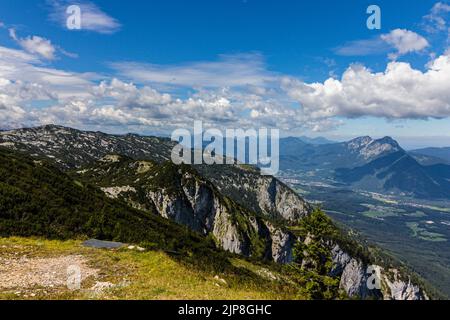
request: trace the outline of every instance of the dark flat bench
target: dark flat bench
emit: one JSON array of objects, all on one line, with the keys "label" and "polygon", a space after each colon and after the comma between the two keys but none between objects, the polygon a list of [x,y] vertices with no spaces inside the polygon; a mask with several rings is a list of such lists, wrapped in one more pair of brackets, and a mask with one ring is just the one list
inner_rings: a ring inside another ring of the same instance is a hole
[{"label": "dark flat bench", "polygon": [[125,246],[126,244],[118,242],[106,241],[99,240],[95,239],[91,239],[82,243],[83,246],[88,247],[96,248],[101,249],[115,249],[120,248]]}]

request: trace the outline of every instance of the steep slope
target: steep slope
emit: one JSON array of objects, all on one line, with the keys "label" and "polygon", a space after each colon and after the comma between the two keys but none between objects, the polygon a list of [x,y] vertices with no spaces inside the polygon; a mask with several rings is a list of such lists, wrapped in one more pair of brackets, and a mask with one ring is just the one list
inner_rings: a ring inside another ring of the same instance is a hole
[{"label": "steep slope", "polygon": [[339,180],[349,184],[356,188],[382,192],[400,193],[421,198],[433,199],[446,198],[450,197],[450,183],[447,177],[449,176],[450,166],[441,165],[431,166],[422,166],[413,158],[403,151],[399,151],[383,157],[381,157],[365,165],[351,169],[340,169],[336,170],[336,176]]},{"label": "steep slope", "polygon": [[190,250],[198,244],[199,248],[205,243],[201,237],[174,223],[160,217],[153,210],[142,211],[133,209],[121,202],[108,198],[98,189],[74,179],[43,161],[40,161],[0,148],[0,236],[43,236],[49,238],[66,239],[80,237],[91,237],[108,240],[138,243],[146,242],[155,244],[159,248],[171,250]]},{"label": "steep slope", "polygon": [[[163,165],[111,156],[102,161],[102,165],[79,171],[83,177],[101,186],[105,192],[139,207],[143,202],[155,205],[160,214],[206,234],[211,232],[219,241],[219,245],[229,251],[284,263],[289,262],[302,267],[294,267],[295,272],[291,275],[303,286],[303,281],[312,277],[321,289],[317,292],[303,293],[311,298],[326,298],[329,289],[333,293],[328,293],[335,297],[337,290],[341,290],[351,297],[404,300],[418,300],[427,298],[421,287],[407,276],[409,271],[390,266],[362,246],[342,234],[325,215],[315,212],[311,215],[304,216],[293,230],[301,230],[294,235],[280,228],[276,228],[268,221],[252,214],[218,193],[191,168],[186,166],[176,167],[169,163]],[[374,264],[379,273],[381,289],[369,289],[367,284],[370,279],[369,266]],[[222,220],[224,209],[217,211],[215,201],[228,212],[233,214]],[[301,243],[301,252],[309,252],[307,256],[298,257],[298,248]],[[235,246],[236,242],[228,239],[242,239],[239,246]],[[334,284],[328,289],[322,285],[330,282]],[[317,264],[311,263],[311,259],[318,259]],[[326,267],[317,269],[314,265],[322,265]],[[227,229],[226,233],[215,231]],[[238,231],[238,236],[233,232]],[[329,263],[323,262],[329,259]]]},{"label": "steep slope", "polygon": [[138,161],[118,156],[110,156],[103,159],[96,165],[79,171],[80,178],[86,181],[94,183],[100,187],[112,198],[118,198],[127,202],[134,207],[144,210],[156,210],[162,217],[172,220],[204,235],[213,235],[220,247],[227,251],[234,253],[282,263],[288,263],[292,261],[292,249],[295,239],[292,234],[261,216],[256,215],[223,195],[209,182],[199,175],[195,169],[185,165],[177,166],[169,162],[159,164],[149,161]]},{"label": "steep slope", "polygon": [[351,153],[356,155],[359,159],[363,159],[366,161],[370,161],[377,158],[385,155],[391,153],[401,150],[401,148],[397,142],[390,137],[386,137],[376,140],[369,137],[360,137],[343,144]]},{"label": "steep slope", "polygon": [[201,165],[196,167],[200,174],[217,186],[218,190],[222,193],[249,210],[274,220],[291,224],[295,224],[311,212],[312,208],[309,204],[278,179],[270,176],[261,176],[258,169],[246,166]]},{"label": "steep slope", "polygon": [[374,247],[363,245],[361,241],[357,242],[352,233],[346,233],[336,227],[329,217],[319,210],[315,210],[313,213],[304,218],[295,230],[299,240],[294,247],[295,259],[293,268],[298,269],[298,273],[312,279],[310,285],[321,290],[312,293],[319,296],[328,294],[333,290],[333,286],[337,286],[349,296],[367,299],[405,300],[423,300],[428,298],[422,287],[418,285],[417,278],[411,279],[411,274],[404,266],[393,261]]},{"label": "steep slope", "polygon": [[425,166],[423,167],[426,172],[435,179],[440,179],[438,180],[445,179],[446,181],[450,181],[450,165],[442,164],[434,164],[436,165]]}]

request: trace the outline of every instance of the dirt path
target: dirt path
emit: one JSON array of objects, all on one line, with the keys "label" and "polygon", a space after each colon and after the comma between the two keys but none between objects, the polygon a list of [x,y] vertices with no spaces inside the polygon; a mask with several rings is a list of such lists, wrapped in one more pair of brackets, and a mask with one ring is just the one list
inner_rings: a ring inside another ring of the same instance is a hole
[{"label": "dirt path", "polygon": [[97,275],[98,271],[87,266],[87,259],[80,255],[68,255],[66,256],[44,258],[29,258],[25,256],[14,258],[4,258],[0,257],[0,289],[27,289],[35,287],[48,288],[54,288],[67,286],[69,277],[74,278],[74,272],[80,271],[81,281],[93,276]]}]

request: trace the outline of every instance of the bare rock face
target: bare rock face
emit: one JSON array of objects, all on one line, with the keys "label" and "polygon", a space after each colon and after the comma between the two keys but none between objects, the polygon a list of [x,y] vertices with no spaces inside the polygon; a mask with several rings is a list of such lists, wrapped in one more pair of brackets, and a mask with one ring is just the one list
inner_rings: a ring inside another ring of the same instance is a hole
[{"label": "bare rock face", "polygon": [[379,282],[379,288],[369,288],[370,276],[373,275],[368,272],[368,266],[363,263],[358,259],[352,258],[336,244],[332,250],[333,268],[331,272],[332,276],[340,276],[340,287],[349,297],[362,299],[373,298],[389,300],[427,300],[429,299],[425,292],[417,285],[412,284],[410,280],[402,280],[402,276],[398,270],[393,269],[386,272],[382,267],[374,265],[372,269],[377,271],[377,275]]},{"label": "bare rock face", "polygon": [[366,270],[361,262],[355,259],[351,259],[345,267],[341,276],[340,287],[342,289],[346,292],[348,296],[353,297],[359,297],[363,299],[367,298],[370,295],[368,291],[367,282],[368,278],[366,274]]},{"label": "bare rock face", "polygon": [[333,261],[333,266],[330,275],[334,277],[343,274],[345,268],[349,263],[351,259],[351,258],[348,254],[341,250],[341,248],[336,244],[333,248],[331,252]]},{"label": "bare rock face", "polygon": [[293,261],[293,249],[296,240],[292,233],[286,232],[278,228],[276,228],[270,224],[267,224],[270,232],[272,243],[271,249],[272,251],[272,257],[275,262],[285,264],[289,263]]},{"label": "bare rock face", "polygon": [[225,208],[221,207],[215,214],[215,221],[214,226],[212,232],[215,237],[219,242],[220,246],[225,250],[235,254],[250,255],[250,249],[249,251],[250,244],[246,241],[245,236],[241,234],[236,226],[232,223],[230,214],[228,212]]},{"label": "bare rock face", "polygon": [[184,178],[185,183],[181,186],[178,192],[162,188],[148,191],[147,196],[152,200],[155,205],[157,210],[161,216],[187,226],[193,230],[201,233],[206,234],[212,231],[214,224],[215,215],[212,213],[218,211],[220,206],[211,188],[204,184],[198,182],[187,173]]},{"label": "bare rock face", "polygon": [[147,196],[151,199],[160,215],[164,217],[175,221],[203,234],[213,234],[219,245],[226,251],[247,256],[260,255],[264,258],[280,263],[289,263],[293,260],[292,251],[295,241],[293,234],[276,227],[267,221],[253,215],[247,210],[222,197],[211,185],[194,174],[187,172],[181,173],[180,185],[177,190],[160,188],[152,189],[147,192]]},{"label": "bare rock face", "polygon": [[312,207],[296,193],[275,177],[269,176],[262,176],[256,168],[250,169],[245,169],[237,165],[219,166],[197,166],[196,168],[203,177],[210,181],[217,187],[220,192],[247,209],[269,218],[283,221],[289,224],[296,224],[303,218],[312,212]]},{"label": "bare rock face", "polygon": [[391,280],[385,275],[383,275],[383,281],[389,289],[384,295],[384,299],[389,300],[428,300],[428,296],[422,291],[420,287],[411,283],[410,279],[407,281],[401,280],[399,272],[396,270],[391,270],[391,273],[393,273],[393,279]]},{"label": "bare rock face", "polygon": [[[296,237],[285,228],[276,226],[262,214],[256,213],[221,193],[216,186],[199,174],[196,170],[189,166],[177,166],[171,163],[161,163],[137,161],[130,158],[121,158],[116,161],[103,161],[90,168],[78,172],[94,183],[102,186],[102,189],[109,197],[127,202],[134,207],[143,210],[153,210],[163,217],[176,222],[204,235],[213,235],[218,246],[232,253],[255,257],[280,263],[290,263],[293,259],[292,252]],[[276,200],[278,205],[286,200]]]},{"label": "bare rock face", "polygon": [[267,177],[261,176],[257,179],[255,187],[257,188],[257,198],[259,206],[266,215],[285,220],[292,223],[298,222],[310,212],[310,209],[309,205],[289,188],[274,177]]},{"label": "bare rock face", "polygon": [[345,143],[349,151],[353,152],[358,154],[360,158],[367,160],[371,160],[375,159],[379,156],[394,152],[399,151],[401,148],[396,141],[389,137],[385,137],[381,139],[375,140],[370,137],[366,136],[367,137],[360,137]]},{"label": "bare rock face", "polygon": [[172,220],[176,222],[187,226],[196,231],[201,231],[202,227],[200,221],[196,219],[193,213],[193,209],[188,204],[184,202],[182,198],[175,197],[169,194],[163,189],[155,192],[149,192],[148,197],[152,200],[155,205],[157,210],[162,217]]}]

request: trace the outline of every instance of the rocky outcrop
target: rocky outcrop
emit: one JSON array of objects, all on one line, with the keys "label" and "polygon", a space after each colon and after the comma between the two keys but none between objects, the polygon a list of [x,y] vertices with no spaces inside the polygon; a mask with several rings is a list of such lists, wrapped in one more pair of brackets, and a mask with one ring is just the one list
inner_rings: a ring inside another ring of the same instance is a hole
[{"label": "rocky outcrop", "polygon": [[254,187],[257,191],[256,193],[259,206],[263,213],[269,216],[294,223],[300,221],[303,217],[309,213],[310,209],[309,205],[289,188],[274,177],[261,176],[256,179]]},{"label": "rocky outcrop", "polygon": [[115,199],[119,197],[117,196],[122,193],[129,192],[136,192],[136,189],[132,187],[128,186],[124,186],[120,187],[116,187],[102,188],[100,189],[111,198]]},{"label": "rocky outcrop", "polygon": [[333,266],[330,275],[334,277],[337,276],[342,275],[346,266],[350,263],[351,259],[350,255],[349,255],[340,249],[339,245],[335,245],[331,251],[332,258],[333,262]]},{"label": "rocky outcrop", "polygon": [[237,224],[233,222],[232,214],[227,207],[208,185],[195,179],[196,178],[186,172],[181,180],[182,184],[180,187],[181,192],[165,189],[150,190],[147,194],[149,198],[153,201],[157,210],[161,216],[187,226],[191,229],[206,235],[212,233],[223,249],[236,254],[250,255],[250,249],[251,245],[246,239],[245,235],[239,229]]},{"label": "rocky outcrop", "polygon": [[246,256],[252,256],[281,263],[290,263],[293,259],[292,251],[295,241],[294,235],[246,209],[220,193],[213,185],[197,174],[195,170],[186,166],[180,167],[170,164],[159,165],[153,164],[144,172],[140,170],[142,166],[133,160],[125,159],[123,163],[112,162],[103,164],[101,168],[94,169],[94,173],[88,170],[80,173],[84,175],[95,175],[96,179],[104,175],[110,181],[118,181],[130,183],[126,186],[110,186],[102,189],[108,196],[130,202],[135,208],[151,202],[151,206],[163,217],[172,220],[204,235],[213,235],[217,242],[218,246],[229,252]]},{"label": "rocky outcrop", "polygon": [[[172,150],[176,143],[164,138],[140,136],[132,134],[124,135],[112,135],[99,132],[91,132],[53,125],[48,125],[39,127],[0,132],[0,146],[47,158],[63,170],[78,168],[100,161],[107,162],[114,162],[119,161],[118,154],[135,159],[148,160],[160,163],[170,160]],[[203,165],[196,167],[205,178],[213,183],[222,193],[249,210],[273,218],[282,219],[295,223],[310,211],[310,207],[304,200],[274,177],[262,176],[257,168],[247,168],[237,165]]]},{"label": "rocky outcrop", "polygon": [[352,258],[345,266],[341,276],[340,285],[340,289],[344,290],[349,297],[357,297],[365,299],[371,295],[371,294],[367,285],[368,277],[366,273],[366,269],[362,263],[362,262]]},{"label": "rocky outcrop", "polygon": [[352,258],[336,244],[332,250],[333,267],[331,273],[332,276],[340,276],[340,287],[349,297],[362,299],[373,298],[389,300],[428,300],[426,293],[417,285],[412,284],[410,279],[406,280],[402,276],[399,271],[395,269],[385,270],[381,267],[376,265],[369,266],[365,264],[360,260]]},{"label": "rocky outcrop", "polygon": [[249,169],[236,165],[220,165],[206,166],[196,166],[196,168],[203,177],[214,184],[220,192],[247,209],[272,219],[279,220],[289,224],[296,224],[304,217],[310,213],[312,209],[310,205],[295,192],[275,177],[267,176],[262,176],[256,168]]},{"label": "rocky outcrop", "polygon": [[218,211],[214,212],[215,224],[214,222],[212,233],[219,243],[220,247],[221,247],[225,250],[236,254],[240,254],[248,256],[251,255],[251,243],[249,243],[248,238],[244,236],[246,235],[241,233],[236,225],[232,223],[231,216],[229,212],[225,208],[221,207]]},{"label": "rocky outcrop", "polygon": [[428,296],[426,294],[419,286],[412,284],[410,278],[406,281],[402,280],[401,276],[397,270],[390,270],[393,275],[393,279],[390,280],[387,275],[382,275],[383,282],[388,289],[384,294],[384,298],[388,300],[428,300]]},{"label": "rocky outcrop", "polygon": [[284,231],[278,228],[276,228],[270,224],[268,224],[269,229],[271,237],[272,246],[271,247],[273,260],[279,263],[285,263],[283,264],[289,263],[293,261],[293,249],[296,240],[292,233]]}]

